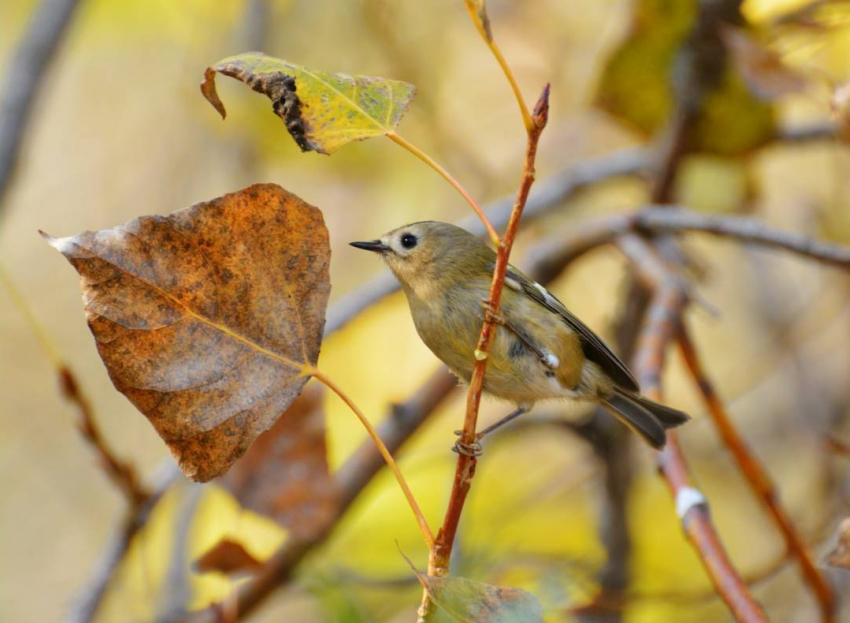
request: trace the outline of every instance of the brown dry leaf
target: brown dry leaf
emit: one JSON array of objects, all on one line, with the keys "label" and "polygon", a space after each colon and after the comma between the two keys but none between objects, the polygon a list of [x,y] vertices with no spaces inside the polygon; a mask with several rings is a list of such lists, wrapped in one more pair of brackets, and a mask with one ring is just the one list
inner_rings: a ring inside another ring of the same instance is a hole
[{"label": "brown dry leaf", "polygon": [[208,551],[195,561],[194,566],[195,570],[200,573],[218,572],[227,575],[242,573],[252,573],[261,567],[262,563],[251,554],[239,543],[228,538],[224,538]]},{"label": "brown dry leaf", "polygon": [[787,94],[802,91],[808,83],[802,75],[788,67],[777,53],[763,45],[743,29],[727,26],[721,30],[724,42],[731,53],[736,66],[751,92],[757,97],[763,100],[773,100]]},{"label": "brown dry leaf", "polygon": [[320,386],[311,386],[299,397],[269,430],[259,436],[248,451],[230,470],[221,482],[245,508],[271,517],[298,538],[310,538],[324,527],[337,508],[339,491],[329,473],[326,455],[325,426],[322,404],[323,393]]},{"label": "brown dry leaf", "polygon": [[63,238],[45,237],[80,273],[87,319],[112,382],[151,422],[173,453],[186,477],[204,482],[224,473],[260,433],[269,428],[298,395],[309,377],[301,373],[305,364],[314,365],[318,357],[330,285],[328,235],[320,211],[276,185],[264,183],[164,216],[143,216],[115,228]]},{"label": "brown dry leaf", "polygon": [[832,566],[850,569],[850,517],[843,519],[838,529],[838,541],[835,547],[827,557],[826,562]]}]

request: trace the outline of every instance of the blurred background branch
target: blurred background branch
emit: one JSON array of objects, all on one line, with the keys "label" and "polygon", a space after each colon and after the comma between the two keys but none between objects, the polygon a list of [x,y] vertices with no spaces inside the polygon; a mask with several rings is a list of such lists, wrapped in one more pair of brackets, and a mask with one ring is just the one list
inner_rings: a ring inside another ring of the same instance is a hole
[{"label": "blurred background branch", "polygon": [[0,216],[3,211],[20,155],[27,128],[50,65],[71,23],[75,12],[82,0],[42,0],[30,21],[27,31],[19,42],[17,49],[8,61],[4,79],[0,85]]}]

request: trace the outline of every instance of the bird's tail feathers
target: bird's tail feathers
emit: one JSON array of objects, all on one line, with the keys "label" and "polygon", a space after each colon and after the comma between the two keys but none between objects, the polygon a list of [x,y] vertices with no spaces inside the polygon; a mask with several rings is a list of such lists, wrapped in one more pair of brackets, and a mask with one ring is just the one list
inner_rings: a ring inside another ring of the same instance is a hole
[{"label": "bird's tail feathers", "polygon": [[666,442],[666,430],[680,425],[691,419],[685,413],[650,400],[637,394],[621,390],[615,389],[614,393],[602,403],[608,411],[636,433],[650,445],[657,449],[662,448]]}]

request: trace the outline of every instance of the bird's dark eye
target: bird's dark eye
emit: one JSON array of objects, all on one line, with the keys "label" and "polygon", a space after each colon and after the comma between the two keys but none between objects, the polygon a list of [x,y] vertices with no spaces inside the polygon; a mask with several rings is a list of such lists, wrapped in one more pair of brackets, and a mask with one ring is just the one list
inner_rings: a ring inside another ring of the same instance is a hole
[{"label": "bird's dark eye", "polygon": [[401,238],[401,243],[403,247],[407,249],[411,249],[417,245],[417,239],[415,235],[409,233],[405,233]]}]

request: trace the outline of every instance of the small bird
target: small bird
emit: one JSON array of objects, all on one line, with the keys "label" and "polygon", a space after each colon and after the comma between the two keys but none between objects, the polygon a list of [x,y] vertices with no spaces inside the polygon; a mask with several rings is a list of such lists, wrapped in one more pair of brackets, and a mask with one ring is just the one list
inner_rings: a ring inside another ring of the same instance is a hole
[{"label": "small bird", "polygon": [[406,296],[417,332],[431,351],[461,379],[468,383],[474,367],[474,355],[484,317],[488,315],[498,326],[490,349],[484,381],[484,390],[492,395],[516,403],[517,410],[480,433],[478,438],[527,411],[539,400],[569,399],[600,404],[654,448],[664,447],[667,429],[681,425],[690,418],[685,414],[641,396],[637,381],[625,365],[598,336],[577,318],[549,291],[512,266],[507,270],[499,313],[495,316],[487,303],[497,254],[483,241],[461,228],[443,222],[425,221],[402,226],[373,241],[350,243],[354,247],[379,253],[399,281]]}]

